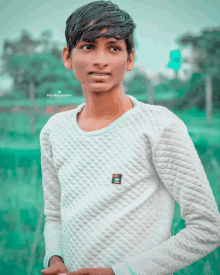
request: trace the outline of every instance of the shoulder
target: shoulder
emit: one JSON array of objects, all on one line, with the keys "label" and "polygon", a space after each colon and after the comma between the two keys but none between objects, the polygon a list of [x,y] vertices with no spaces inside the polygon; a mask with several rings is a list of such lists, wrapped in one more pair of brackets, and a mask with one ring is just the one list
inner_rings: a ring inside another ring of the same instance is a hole
[{"label": "shoulder", "polygon": [[183,121],[173,112],[166,107],[159,105],[152,105],[144,103],[142,103],[141,106],[141,111],[140,116],[145,120],[149,122],[147,130],[148,132],[152,131],[153,138],[154,142],[160,137],[162,133],[170,132],[175,133],[187,133],[187,127]]},{"label": "shoulder", "polygon": [[43,127],[40,132],[40,135],[45,134],[49,134],[49,132],[53,129],[59,130],[64,123],[72,113],[73,110],[70,110],[68,111],[57,113],[50,117],[49,119]]},{"label": "shoulder", "polygon": [[149,105],[145,107],[151,115],[152,121],[153,119],[159,129],[166,127],[167,125],[176,124],[181,126],[185,126],[185,123],[173,112],[166,107],[159,105],[154,105],[146,104]]}]

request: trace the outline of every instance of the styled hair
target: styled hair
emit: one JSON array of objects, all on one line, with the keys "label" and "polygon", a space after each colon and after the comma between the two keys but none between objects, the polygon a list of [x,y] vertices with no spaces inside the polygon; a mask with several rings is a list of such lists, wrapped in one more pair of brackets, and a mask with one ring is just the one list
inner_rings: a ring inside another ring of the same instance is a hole
[{"label": "styled hair", "polygon": [[[134,45],[134,29],[137,27],[130,15],[125,11],[120,9],[117,5],[112,3],[112,1],[105,1],[101,0],[95,1],[85,5],[75,10],[68,18],[66,23],[65,35],[70,56],[73,49],[75,48],[79,41],[92,42],[96,39],[102,37],[108,38],[113,37],[118,40],[125,40],[128,56],[127,60],[129,60],[129,56]],[[100,33],[104,28],[108,28],[106,32],[101,34]],[[92,20],[94,21],[89,27],[89,25]]]}]

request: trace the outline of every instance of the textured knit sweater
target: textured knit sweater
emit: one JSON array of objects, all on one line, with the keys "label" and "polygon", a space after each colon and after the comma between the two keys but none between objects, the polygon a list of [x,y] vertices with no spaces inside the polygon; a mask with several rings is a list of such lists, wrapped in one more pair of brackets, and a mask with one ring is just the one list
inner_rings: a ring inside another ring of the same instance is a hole
[{"label": "textured knit sweater", "polygon": [[[136,100],[133,96],[129,96],[134,104],[133,108],[126,112],[107,127],[89,132],[82,130],[77,123],[77,114],[86,103],[81,104],[75,109],[53,115],[44,126],[40,134],[42,179],[44,198],[44,213],[46,217],[44,230],[45,248],[44,267],[47,268],[49,259],[54,255],[62,256],[69,273],[84,268],[104,267],[113,269],[115,275],[148,275],[171,274],[189,265],[202,258],[217,248],[220,244],[220,218],[219,211],[208,180],[196,150],[190,137],[186,125],[176,115],[165,107],[146,104]],[[182,218],[187,226],[174,236],[170,236],[174,211],[175,201],[180,205]]]}]

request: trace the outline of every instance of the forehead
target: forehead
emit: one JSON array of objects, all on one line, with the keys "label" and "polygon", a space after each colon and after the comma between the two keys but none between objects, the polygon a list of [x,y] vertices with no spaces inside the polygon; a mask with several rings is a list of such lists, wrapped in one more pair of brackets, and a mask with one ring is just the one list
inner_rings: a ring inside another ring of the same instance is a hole
[{"label": "forehead", "polygon": [[[101,38],[97,38],[90,42],[90,43],[94,43],[96,44],[100,42],[103,42],[107,44],[111,43],[113,44],[118,43],[122,45],[126,44],[124,43],[126,42],[122,39],[119,40],[114,37],[99,37]],[[80,42],[88,42],[88,41],[84,39],[82,40],[81,38]]]}]

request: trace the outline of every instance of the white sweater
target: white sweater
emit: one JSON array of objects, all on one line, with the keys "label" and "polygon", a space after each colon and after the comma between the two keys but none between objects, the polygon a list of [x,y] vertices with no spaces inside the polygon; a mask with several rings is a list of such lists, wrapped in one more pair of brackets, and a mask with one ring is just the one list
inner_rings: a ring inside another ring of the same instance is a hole
[{"label": "white sweater", "polygon": [[[165,107],[146,104],[136,100],[133,96],[129,96],[134,103],[134,107],[108,126],[102,129],[89,132],[83,131],[77,124],[76,115],[82,108],[85,103],[81,104],[75,109],[53,115],[44,126],[40,134],[42,178],[46,219],[44,231],[45,247],[44,267],[47,268],[49,259],[54,255],[62,256],[69,273],[84,268],[104,267],[113,269],[115,275],[148,275],[171,274],[189,265],[202,258],[217,248],[220,244],[220,217],[218,208],[203,167],[183,121]],[[186,227],[174,236],[170,233],[173,217],[175,201],[181,206],[181,216],[185,221]]]}]

